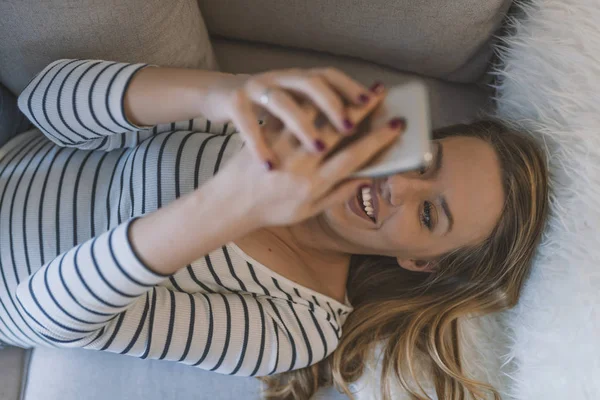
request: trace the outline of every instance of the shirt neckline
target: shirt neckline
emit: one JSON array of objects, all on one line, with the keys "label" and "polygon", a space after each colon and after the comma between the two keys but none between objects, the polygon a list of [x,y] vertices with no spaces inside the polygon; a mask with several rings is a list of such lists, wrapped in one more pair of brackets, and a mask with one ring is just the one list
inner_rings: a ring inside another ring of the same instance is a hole
[{"label": "shirt neckline", "polygon": [[252,264],[253,266],[258,268],[279,280],[295,286],[312,295],[326,300],[331,304],[343,310],[349,312],[353,310],[346,292],[345,299],[345,303],[342,303],[335,299],[312,289],[295,282],[279,274],[253,258],[247,254],[233,242],[231,242],[227,245],[230,247],[240,256],[246,261]]}]

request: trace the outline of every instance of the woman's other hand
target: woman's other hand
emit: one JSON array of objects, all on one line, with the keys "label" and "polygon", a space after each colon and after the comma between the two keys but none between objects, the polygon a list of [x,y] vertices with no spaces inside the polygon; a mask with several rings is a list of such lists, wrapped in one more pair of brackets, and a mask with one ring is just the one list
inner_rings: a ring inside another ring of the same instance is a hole
[{"label": "woman's other hand", "polygon": [[351,134],[356,123],[356,113],[351,109],[368,108],[382,99],[383,87],[376,84],[371,91],[339,70],[332,68],[323,69],[296,69],[272,71],[252,76],[240,76],[236,79],[229,80],[228,84],[216,85],[204,96],[202,107],[206,118],[217,121],[232,121],[240,132],[252,154],[264,164],[278,164],[277,156],[266,140],[259,120],[267,116],[277,120],[302,143],[305,149],[314,153],[322,153],[326,151],[327,143],[320,135],[314,123],[314,114],[308,114],[301,104],[308,101],[317,107],[339,134]]}]

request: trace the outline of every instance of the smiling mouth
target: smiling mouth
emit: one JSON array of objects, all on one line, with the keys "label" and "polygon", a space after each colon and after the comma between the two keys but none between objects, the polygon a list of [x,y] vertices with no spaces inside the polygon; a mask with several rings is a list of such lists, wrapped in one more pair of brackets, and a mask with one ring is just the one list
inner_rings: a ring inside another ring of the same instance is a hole
[{"label": "smiling mouth", "polygon": [[365,186],[360,188],[357,194],[358,203],[362,212],[372,221],[376,224],[376,210],[374,206],[374,202],[372,190],[372,186]]}]

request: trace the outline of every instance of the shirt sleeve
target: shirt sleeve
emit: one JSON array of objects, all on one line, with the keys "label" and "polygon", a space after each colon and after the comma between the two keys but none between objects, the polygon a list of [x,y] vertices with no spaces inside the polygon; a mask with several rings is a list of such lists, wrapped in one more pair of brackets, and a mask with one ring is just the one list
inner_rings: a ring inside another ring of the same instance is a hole
[{"label": "shirt sleeve", "polygon": [[113,135],[132,134],[142,129],[132,124],[127,120],[124,110],[124,95],[131,80],[136,73],[147,66],[146,64],[132,64],[93,60],[72,60],[64,59],[50,64],[33,79],[20,95],[18,101],[20,109],[46,136],[59,145],[74,147],[98,138],[104,139]]},{"label": "shirt sleeve", "polygon": [[339,340],[341,328],[329,314],[322,309],[295,301],[250,293],[184,292],[157,285],[169,278],[152,271],[137,258],[128,238],[128,228],[130,223],[126,223],[61,255],[43,267],[18,286],[17,298],[25,316],[39,333],[60,347],[78,347],[119,353],[143,358],[171,360],[224,374],[247,376],[267,375],[305,367],[321,360],[334,350]]},{"label": "shirt sleeve", "polygon": [[36,76],[19,96],[18,102],[20,110],[51,140],[62,147],[74,147],[87,150],[100,150],[109,151],[114,149],[134,147],[144,140],[154,135],[175,130],[184,130],[226,135],[238,132],[232,123],[214,123],[201,117],[186,121],[181,121],[149,127],[139,127],[133,124],[127,119],[124,109],[124,97],[130,82],[137,72],[149,66],[145,64],[133,64],[94,60],[64,60],[56,61],[48,66]]}]

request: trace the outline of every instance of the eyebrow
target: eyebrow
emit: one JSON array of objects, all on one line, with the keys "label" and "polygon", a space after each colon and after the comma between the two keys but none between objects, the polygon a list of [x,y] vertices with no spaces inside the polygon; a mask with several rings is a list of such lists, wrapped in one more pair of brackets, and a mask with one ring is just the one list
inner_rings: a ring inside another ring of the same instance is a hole
[{"label": "eyebrow", "polygon": [[[452,229],[454,224],[454,219],[447,202],[446,198],[442,195],[440,198],[440,203],[443,211],[447,218],[449,223],[448,228],[445,234],[449,233]],[[441,142],[437,142],[437,150],[435,158],[435,163],[433,171],[433,175],[436,176],[440,170],[442,166],[443,152],[443,147]]]},{"label": "eyebrow", "polygon": [[435,177],[441,168],[443,156],[443,147],[441,143],[437,141],[437,148],[435,158],[435,162],[434,167],[432,173]]}]

